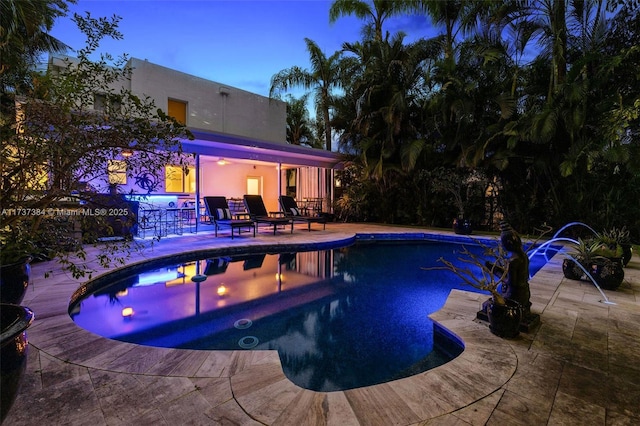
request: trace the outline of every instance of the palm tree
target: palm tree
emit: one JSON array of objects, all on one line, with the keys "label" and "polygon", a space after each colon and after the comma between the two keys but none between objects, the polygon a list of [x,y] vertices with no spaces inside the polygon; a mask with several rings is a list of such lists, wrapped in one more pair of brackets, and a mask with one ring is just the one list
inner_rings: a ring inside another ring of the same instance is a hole
[{"label": "palm tree", "polygon": [[316,109],[320,112],[324,125],[325,149],[332,151],[332,134],[330,120],[331,98],[332,90],[341,86],[341,52],[337,52],[327,58],[315,42],[305,37],[307,48],[310,55],[311,70],[303,69],[297,66],[282,70],[272,77],[269,96],[273,97],[281,91],[285,91],[294,86],[301,86],[307,90],[313,90]]},{"label": "palm tree", "polygon": [[61,16],[65,16],[68,10],[68,3],[75,3],[75,0],[68,1],[60,0],[3,0],[0,4],[0,59],[0,77],[3,93],[9,89],[14,89],[24,83],[18,76],[24,76],[24,71],[33,65],[41,53],[48,52],[60,52],[66,50],[68,46],[48,34],[52,27],[56,18]]},{"label": "palm tree", "polygon": [[314,146],[314,141],[313,124],[309,117],[309,113],[307,107],[308,93],[299,98],[295,98],[291,95],[287,95],[286,101],[287,105],[287,142],[296,145],[304,144]]},{"label": "palm tree", "polygon": [[386,179],[387,172],[404,170],[408,172],[413,169],[425,145],[423,130],[421,126],[421,99],[425,96],[423,91],[426,75],[426,64],[434,58],[437,52],[437,46],[432,42],[424,40],[404,45],[404,33],[398,33],[390,40],[388,36],[382,41],[368,40],[363,43],[345,44],[345,50],[355,54],[361,65],[361,69],[347,95],[348,99],[356,99],[355,114],[350,126],[343,132],[342,138],[356,144],[362,156],[363,164],[369,168],[370,175],[376,180]]},{"label": "palm tree", "polygon": [[458,39],[464,32],[474,27],[476,20],[476,15],[481,7],[485,7],[484,3],[480,2],[464,0],[421,0],[412,3],[413,10],[426,12],[431,17],[435,24],[444,26],[444,32],[443,49],[445,61],[455,61],[455,50]]},{"label": "palm tree", "polygon": [[383,37],[382,25],[386,19],[407,9],[411,1],[397,0],[392,1],[386,0],[374,0],[370,3],[362,0],[335,0],[330,8],[329,15],[330,23],[334,23],[338,18],[351,15],[354,15],[360,19],[364,19],[368,21],[364,28],[363,33],[368,34],[372,33],[375,40],[381,41]]}]

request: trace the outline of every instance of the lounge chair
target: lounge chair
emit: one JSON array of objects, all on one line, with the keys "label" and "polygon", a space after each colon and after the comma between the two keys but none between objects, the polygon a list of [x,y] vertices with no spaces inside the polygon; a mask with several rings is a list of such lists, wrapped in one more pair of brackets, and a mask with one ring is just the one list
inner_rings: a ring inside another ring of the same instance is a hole
[{"label": "lounge chair", "polygon": [[231,228],[231,238],[234,239],[234,229],[238,229],[238,234],[239,236],[242,228],[253,228],[253,235],[255,238],[256,232],[256,224],[251,219],[234,219],[230,211],[225,197],[221,196],[206,196],[204,198],[207,214],[214,226],[215,230],[215,236],[217,237],[219,227],[227,227]]},{"label": "lounge chair", "polygon": [[243,261],[243,270],[248,270],[252,269],[261,268],[266,257],[266,254],[250,254],[244,255],[232,256],[230,262],[238,262]]},{"label": "lounge chair", "polygon": [[287,218],[291,218],[295,222],[300,222],[307,223],[309,232],[311,228],[311,223],[323,223],[323,230],[326,229],[326,217],[322,216],[314,216],[306,215],[302,213],[301,209],[299,209],[296,201],[293,197],[281,195],[279,198],[282,210]]},{"label": "lounge chair", "polygon": [[288,267],[293,267],[295,266],[291,266],[295,263],[297,256],[297,252],[292,252],[290,253],[280,253],[279,256],[279,264],[281,265],[285,265]]},{"label": "lounge chair", "polygon": [[248,214],[246,212],[243,199],[241,198],[229,198],[227,201],[232,215],[237,218],[248,218]]},{"label": "lounge chair", "polygon": [[293,220],[282,216],[278,216],[270,215],[267,211],[262,198],[260,195],[244,195],[244,202],[246,210],[252,220],[256,223],[256,227],[261,223],[273,226],[273,233],[275,234],[278,226],[285,226],[290,224],[291,228],[291,234],[293,231]]},{"label": "lounge chair", "polygon": [[208,276],[225,273],[228,267],[229,263],[229,258],[211,258],[206,260],[206,266],[204,271],[204,275]]}]

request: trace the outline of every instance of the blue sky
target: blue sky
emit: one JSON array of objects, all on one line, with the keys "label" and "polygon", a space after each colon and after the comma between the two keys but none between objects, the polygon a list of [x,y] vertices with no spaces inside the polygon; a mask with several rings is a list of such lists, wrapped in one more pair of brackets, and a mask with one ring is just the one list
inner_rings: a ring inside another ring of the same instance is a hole
[{"label": "blue sky", "polygon": [[[104,40],[99,51],[115,55],[126,54],[190,74],[267,96],[271,77],[280,70],[296,65],[309,68],[309,56],[306,50],[305,37],[313,39],[328,56],[339,50],[344,42],[360,41],[363,22],[353,17],[343,17],[333,24],[329,23],[328,12],[332,1],[322,0],[100,0],[78,0],[77,4],[71,5],[69,16],[57,20],[50,34],[77,50],[84,46],[84,37],[71,20],[74,12],[82,14],[88,10],[92,17],[121,16],[119,28],[124,38],[118,41]],[[408,34],[407,41],[429,35],[430,25],[425,17],[412,16],[390,19],[383,29],[392,33],[401,30]]]}]

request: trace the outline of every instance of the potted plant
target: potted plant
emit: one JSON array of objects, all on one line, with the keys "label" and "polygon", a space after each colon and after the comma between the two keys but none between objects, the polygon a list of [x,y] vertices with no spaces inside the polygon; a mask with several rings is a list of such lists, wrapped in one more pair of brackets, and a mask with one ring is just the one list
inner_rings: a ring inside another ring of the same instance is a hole
[{"label": "potted plant", "polygon": [[36,250],[35,240],[31,236],[29,231],[25,226],[24,222],[11,227],[4,227],[0,231],[0,303],[11,304],[20,304],[22,301],[30,280],[30,263],[32,260],[32,255]]},{"label": "potted plant", "polygon": [[[604,246],[599,237],[594,239],[578,239],[578,243],[573,251],[569,253],[570,258],[563,261],[563,272],[566,278],[579,280],[585,277],[588,279],[593,279],[597,285],[603,288],[613,290],[617,289],[624,279],[624,270],[619,257],[615,257],[619,252]],[[584,272],[588,272],[589,276]]]},{"label": "potted plant", "polygon": [[438,260],[445,265],[443,268],[452,272],[460,278],[464,283],[477,289],[489,292],[492,296],[483,305],[483,310],[487,315],[491,332],[497,336],[510,338],[515,337],[519,334],[520,324],[523,318],[523,306],[516,301],[505,297],[499,287],[508,281],[509,273],[509,261],[507,252],[501,244],[490,245],[476,241],[482,248],[482,254],[476,254],[464,246],[458,253],[457,263],[442,257]]},{"label": "potted plant", "polygon": [[[1,260],[0,273],[0,303],[13,304],[20,304],[24,298],[30,279],[30,263],[32,259],[29,255],[25,254],[24,256],[19,256],[13,259],[6,258]],[[20,250],[14,254],[23,253]]]},{"label": "potted plant", "polygon": [[610,250],[615,252],[611,255],[616,258],[619,258],[623,265],[626,266],[632,257],[632,246],[629,231],[624,227],[620,228],[614,227],[604,231],[599,236],[599,240]]},{"label": "potted plant", "polygon": [[26,331],[33,321],[34,317],[33,312],[27,308],[21,306],[10,304],[0,304],[0,356],[1,360],[0,367],[1,372],[0,377],[1,400],[0,407],[0,424],[4,420],[10,409],[14,401],[20,386],[21,378],[26,368],[28,343]]},{"label": "potted plant", "polygon": [[590,264],[597,256],[596,252],[600,245],[598,242],[594,242],[580,238],[574,250],[568,253],[569,257],[563,260],[562,268],[565,278],[576,280],[580,280],[585,274],[586,265]]}]

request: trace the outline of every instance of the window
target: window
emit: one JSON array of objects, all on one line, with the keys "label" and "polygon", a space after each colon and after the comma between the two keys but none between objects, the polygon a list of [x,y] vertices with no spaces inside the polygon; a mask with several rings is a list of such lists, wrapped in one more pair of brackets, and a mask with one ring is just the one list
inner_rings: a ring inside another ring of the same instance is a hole
[{"label": "window", "polygon": [[109,113],[113,113],[121,109],[121,104],[113,96],[109,96],[105,94],[94,94],[93,110]]},{"label": "window", "polygon": [[35,190],[46,190],[48,187],[49,179],[47,166],[42,166],[32,165],[30,169],[26,172],[30,178],[26,180],[26,185],[28,189]]},{"label": "window", "polygon": [[127,170],[127,166],[126,161],[122,160],[109,160],[107,169],[108,171],[108,178],[109,184],[127,184],[127,176],[126,172]]},{"label": "window", "polygon": [[95,94],[94,97],[93,109],[99,111],[104,111],[106,106],[107,101],[106,100],[106,96],[102,94]]},{"label": "window", "polygon": [[186,125],[187,111],[187,103],[182,101],[175,100],[169,99],[168,104],[167,114],[175,119],[182,124]]},{"label": "window", "polygon": [[188,167],[188,174],[185,174],[183,168],[180,166],[165,166],[165,192],[170,193],[195,193],[195,167]]}]

